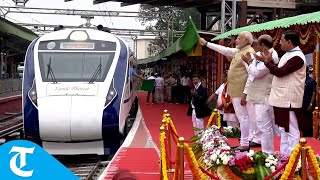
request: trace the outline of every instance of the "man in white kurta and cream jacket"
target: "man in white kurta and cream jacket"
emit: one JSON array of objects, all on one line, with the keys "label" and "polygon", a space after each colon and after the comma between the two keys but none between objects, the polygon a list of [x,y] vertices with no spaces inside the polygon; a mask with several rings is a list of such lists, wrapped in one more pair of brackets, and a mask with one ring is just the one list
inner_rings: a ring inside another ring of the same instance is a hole
[{"label": "man in white kurta and cream jacket", "polygon": [[306,74],[306,60],[303,53],[299,47],[300,43],[299,35],[295,32],[291,31],[285,31],[280,39],[281,49],[287,52],[281,57],[278,65],[275,65],[272,61],[272,56],[270,52],[264,50],[264,55],[255,57],[264,62],[266,66],[274,76],[269,100],[269,104],[274,107],[275,119],[276,124],[280,126],[281,139],[280,152],[285,153],[291,153],[298,142],[300,137],[299,125],[301,122],[300,108],[302,107]]},{"label": "man in white kurta and cream jacket", "polygon": [[243,93],[245,85],[248,75],[247,71],[245,67],[242,63],[242,56],[248,52],[254,53],[255,51],[251,46],[253,42],[253,35],[249,32],[241,32],[238,36],[236,40],[236,48],[230,48],[212,43],[207,42],[204,38],[200,38],[199,41],[200,44],[216,51],[228,57],[232,57],[228,73],[228,86],[227,93],[232,97],[232,101],[237,118],[239,119],[241,132],[240,145],[237,149],[241,151],[245,151],[250,149],[249,146],[249,141],[248,137],[249,135],[249,129],[248,114],[246,110],[245,101],[245,97]]},{"label": "man in white kurta and cream jacket", "polygon": [[[246,54],[243,58],[244,65],[246,66],[249,76],[246,83],[250,85],[245,89],[247,96],[247,101],[252,102],[255,110],[255,117],[257,126],[256,133],[257,138],[261,141],[261,147],[263,152],[270,154],[274,152],[274,145],[273,141],[274,131],[274,114],[273,107],[268,104],[268,100],[270,94],[273,76],[263,62],[258,61],[252,54]],[[263,49],[267,49],[272,55],[273,63],[278,64],[279,60],[277,52],[273,48],[273,41],[271,35],[261,35],[258,39],[258,45],[259,51],[256,55],[260,55]],[[253,61],[249,66],[249,61],[252,57]]]}]

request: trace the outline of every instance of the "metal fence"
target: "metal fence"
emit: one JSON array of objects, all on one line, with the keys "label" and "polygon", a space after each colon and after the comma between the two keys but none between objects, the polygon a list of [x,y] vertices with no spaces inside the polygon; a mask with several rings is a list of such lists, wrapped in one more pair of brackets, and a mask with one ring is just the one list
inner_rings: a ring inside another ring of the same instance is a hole
[{"label": "metal fence", "polygon": [[0,94],[5,93],[13,92],[17,91],[21,91],[22,89],[22,79],[0,79]]}]

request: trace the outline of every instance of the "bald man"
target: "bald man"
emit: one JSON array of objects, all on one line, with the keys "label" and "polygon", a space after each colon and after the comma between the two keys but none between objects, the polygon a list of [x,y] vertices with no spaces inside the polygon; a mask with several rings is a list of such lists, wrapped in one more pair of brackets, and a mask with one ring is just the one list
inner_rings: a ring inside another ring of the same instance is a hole
[{"label": "bald man", "polygon": [[[268,100],[269,98],[272,85],[273,76],[268,69],[264,63],[259,61],[251,54],[247,53],[247,54],[243,56],[243,61],[248,71],[249,77],[247,80],[248,87],[246,88],[247,98],[246,100],[252,102],[255,110],[255,116],[257,125],[256,134],[261,140],[261,147],[263,152],[270,154],[274,152],[274,147],[273,138],[274,134],[279,135],[276,126],[275,128],[273,107],[268,104]],[[279,60],[277,52],[273,48],[273,40],[271,36],[267,35],[261,35],[258,39],[258,50],[257,55],[261,55],[267,49],[272,55],[273,63],[278,64]],[[253,59],[250,65],[249,64],[250,59]]]},{"label": "bald man", "polygon": [[200,44],[218,52],[228,57],[228,61],[232,57],[228,73],[228,87],[227,92],[232,98],[232,103],[234,107],[235,113],[238,119],[239,119],[241,132],[240,145],[236,149],[241,151],[245,151],[249,150],[249,129],[248,114],[246,108],[246,96],[243,92],[248,75],[246,68],[242,62],[242,55],[244,55],[248,52],[254,53],[255,51],[251,46],[253,42],[253,37],[251,33],[244,31],[239,34],[236,40],[236,48],[230,48],[212,43],[207,42],[205,39],[201,38],[199,40]]}]

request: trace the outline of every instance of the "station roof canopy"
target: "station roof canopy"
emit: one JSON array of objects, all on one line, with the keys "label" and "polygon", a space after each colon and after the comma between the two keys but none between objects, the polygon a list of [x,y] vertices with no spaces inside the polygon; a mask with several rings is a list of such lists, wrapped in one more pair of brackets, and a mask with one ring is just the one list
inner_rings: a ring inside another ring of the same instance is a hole
[{"label": "station roof canopy", "polygon": [[[194,7],[196,8],[211,9],[217,6],[218,3],[220,3],[220,0],[164,0],[166,1],[160,0],[118,0],[116,1],[124,3],[123,4],[123,5],[142,4],[147,4],[157,6],[172,6],[184,8]],[[111,0],[93,0],[93,4],[96,4],[108,2]],[[67,1],[72,1],[70,0],[64,0]],[[220,6],[216,7],[219,8],[220,8]]]},{"label": "station roof canopy", "polygon": [[320,11],[311,13],[305,14],[303,14],[296,16],[281,19],[267,22],[265,23],[257,24],[243,27],[228,31],[212,39],[213,41],[216,40],[223,39],[228,37],[237,35],[241,33],[243,31],[255,32],[259,32],[265,30],[272,30],[278,28],[287,28],[293,25],[305,25],[309,23],[320,23]]},{"label": "station roof canopy", "polygon": [[30,30],[24,27],[20,26],[1,17],[0,18],[0,43],[2,44],[2,48],[6,49],[8,54],[6,55],[11,56],[15,56],[16,61],[23,61],[24,54],[27,48],[31,41],[38,37],[37,36],[36,34]]},{"label": "station roof canopy", "polygon": [[35,33],[28,29],[24,27],[18,25],[1,17],[0,18],[0,33],[10,35],[12,36],[16,36],[23,39],[27,41],[31,41],[37,37],[37,36]]}]

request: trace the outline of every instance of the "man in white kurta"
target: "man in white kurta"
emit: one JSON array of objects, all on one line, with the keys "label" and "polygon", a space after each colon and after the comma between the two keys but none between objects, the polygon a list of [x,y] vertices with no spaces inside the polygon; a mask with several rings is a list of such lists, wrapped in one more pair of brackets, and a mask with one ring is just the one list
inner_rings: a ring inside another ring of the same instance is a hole
[{"label": "man in white kurta", "polygon": [[[274,136],[273,129],[274,122],[273,107],[268,104],[268,101],[271,89],[272,82],[273,76],[263,62],[259,61],[253,57],[252,63],[248,66],[248,60],[252,57],[248,54],[249,55],[244,56],[244,63],[247,68],[249,77],[247,81],[251,83],[247,89],[247,101],[252,101],[255,111],[255,117],[257,126],[256,133],[257,138],[262,141],[261,142],[262,151],[270,154],[274,152],[274,148],[273,137]],[[259,50],[261,51],[266,48],[272,55],[273,63],[276,64],[280,61],[279,60],[277,52],[272,48],[273,44],[272,37],[268,35],[261,35],[258,39]],[[257,52],[257,56],[261,54],[261,52]]]},{"label": "man in white kurta", "polygon": [[274,76],[269,100],[268,103],[274,107],[275,121],[279,128],[281,135],[281,139],[280,152],[290,154],[293,150],[297,143],[299,143],[300,136],[299,125],[302,123],[300,109],[302,106],[306,73],[306,60],[304,55],[300,48],[299,49],[300,41],[299,34],[292,31],[285,31],[280,39],[281,49],[287,52],[281,57],[278,65],[274,64],[272,60],[272,56],[270,52],[266,51],[260,56],[256,56],[257,59],[264,62],[266,66]]},{"label": "man in white kurta", "polygon": [[[253,102],[249,100],[248,101],[246,97],[246,108],[248,116],[249,124],[249,137],[248,135],[249,142],[249,146],[252,147],[261,147],[261,141],[260,137],[257,133],[257,126],[256,119],[255,108]],[[248,71],[248,76],[243,93],[243,94],[247,95],[247,90],[252,82],[254,78],[253,74],[251,74],[248,70],[248,65],[251,64],[254,55],[250,53],[251,57],[251,61],[249,58],[246,62],[244,61],[242,62],[245,67],[246,65],[247,73]],[[252,46],[257,53],[258,51],[258,45],[257,40],[254,40],[254,42]]]},{"label": "man in white kurta", "polygon": [[241,151],[245,151],[250,149],[249,146],[249,141],[248,137],[249,133],[249,129],[248,114],[246,110],[244,94],[243,93],[245,85],[248,75],[245,67],[242,63],[242,56],[248,52],[254,53],[255,51],[251,46],[253,42],[253,35],[249,32],[241,32],[238,36],[236,40],[236,48],[230,48],[212,43],[207,42],[205,39],[201,38],[199,40],[200,44],[216,51],[228,57],[232,57],[228,73],[228,86],[227,93],[232,97],[232,101],[237,118],[239,119],[241,132],[240,145],[237,149]]}]

